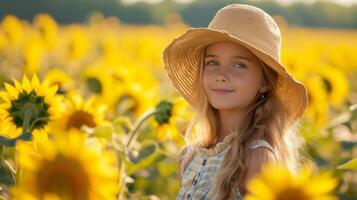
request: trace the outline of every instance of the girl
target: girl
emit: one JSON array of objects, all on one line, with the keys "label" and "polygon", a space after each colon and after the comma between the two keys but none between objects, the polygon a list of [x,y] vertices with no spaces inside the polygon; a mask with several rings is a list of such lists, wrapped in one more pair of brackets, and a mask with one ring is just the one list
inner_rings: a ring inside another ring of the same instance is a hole
[{"label": "girl", "polygon": [[[241,199],[246,192],[246,184],[248,180],[257,174],[264,163],[271,162],[283,164],[294,172],[298,169],[301,157],[299,153],[304,140],[296,134],[298,122],[307,107],[307,92],[305,86],[293,78],[280,62],[281,37],[279,28],[272,17],[259,8],[243,4],[230,4],[219,10],[207,28],[191,28],[170,43],[163,52],[163,59],[168,76],[177,90],[192,106],[195,110],[195,117],[185,134],[186,146],[182,148],[179,154],[180,178],[182,178],[181,187],[177,199]],[[197,123],[201,129],[193,131]]]}]

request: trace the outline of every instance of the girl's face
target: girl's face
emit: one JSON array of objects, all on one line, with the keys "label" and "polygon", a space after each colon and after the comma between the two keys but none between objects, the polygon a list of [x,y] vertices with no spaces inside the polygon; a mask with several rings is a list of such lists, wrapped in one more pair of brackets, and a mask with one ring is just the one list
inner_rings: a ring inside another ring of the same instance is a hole
[{"label": "girl's face", "polygon": [[231,109],[235,109],[248,104],[253,100],[259,89],[263,86],[264,80],[263,75],[258,58],[245,47],[235,42],[226,41],[212,44],[207,47],[204,63],[203,84],[209,103],[215,108],[219,110]]}]

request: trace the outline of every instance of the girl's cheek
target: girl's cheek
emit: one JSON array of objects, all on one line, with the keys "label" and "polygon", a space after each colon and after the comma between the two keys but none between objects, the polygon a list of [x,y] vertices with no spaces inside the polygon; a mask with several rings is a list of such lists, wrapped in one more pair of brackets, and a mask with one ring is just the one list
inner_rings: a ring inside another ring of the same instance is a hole
[{"label": "girl's cheek", "polygon": [[210,79],[209,76],[211,76],[206,73],[206,72],[203,74],[202,83],[203,81],[203,86],[206,87],[207,87],[208,84]]},{"label": "girl's cheek", "polygon": [[205,69],[203,76],[203,80],[206,81],[210,80],[212,78],[214,74],[212,71],[206,70]]},{"label": "girl's cheek", "polygon": [[231,75],[229,76],[231,80],[234,80],[234,82],[241,82],[246,80],[246,75],[245,73],[241,71],[237,72],[238,71],[233,71],[229,74]]}]

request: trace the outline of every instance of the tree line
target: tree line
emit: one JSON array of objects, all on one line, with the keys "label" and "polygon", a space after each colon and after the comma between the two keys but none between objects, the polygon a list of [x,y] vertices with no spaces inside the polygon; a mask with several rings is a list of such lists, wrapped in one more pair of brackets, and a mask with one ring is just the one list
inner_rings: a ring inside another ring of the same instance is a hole
[{"label": "tree line", "polygon": [[156,4],[151,4],[144,2],[139,2],[129,5],[122,4],[119,0],[0,0],[0,19],[9,14],[15,15],[22,19],[31,21],[37,13],[47,13],[54,17],[60,24],[77,23],[86,22],[93,12],[99,12],[106,16],[117,16],[123,23],[146,24],[160,24],[164,23],[165,17],[168,13],[175,12],[180,15],[187,24],[194,27],[207,26],[217,10],[230,3],[244,3],[254,5],[261,8],[270,14],[283,16],[289,24],[308,27],[325,27],[348,28],[357,28],[357,5],[347,7],[324,1],[320,1],[310,4],[296,2],[289,5],[282,5],[272,1],[227,0],[196,0],[187,4],[181,4],[171,0],[166,0]]}]

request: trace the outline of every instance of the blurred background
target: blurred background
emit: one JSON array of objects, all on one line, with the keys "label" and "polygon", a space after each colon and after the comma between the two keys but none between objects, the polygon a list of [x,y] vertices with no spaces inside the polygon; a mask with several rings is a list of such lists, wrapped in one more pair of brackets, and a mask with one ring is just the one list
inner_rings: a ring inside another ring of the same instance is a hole
[{"label": "blurred background", "polygon": [[[80,100],[67,101],[67,106],[72,108],[63,116],[64,121],[77,122],[76,127],[83,125],[90,128],[90,138],[99,138],[101,146],[114,148],[118,152],[122,150],[118,145],[127,142],[135,123],[141,120],[145,121],[134,138],[132,153],[128,155],[127,171],[120,171],[120,199],[175,199],[179,189],[178,168],[176,160],[177,152],[185,144],[183,134],[192,118],[192,110],[173,88],[163,70],[162,51],[172,40],[180,35],[189,27],[207,27],[217,10],[231,3],[245,3],[257,6],[273,16],[280,27],[283,41],[282,46],[282,62],[295,77],[306,85],[309,95],[309,107],[302,120],[301,133],[305,139],[309,154],[320,171],[331,171],[338,182],[332,193],[339,199],[351,200],[357,198],[357,175],[356,171],[357,139],[357,0],[333,0],[327,1],[297,0],[255,1],[239,0],[87,0],[0,0],[0,76],[1,90],[6,91],[5,82],[12,83],[13,79],[21,81],[23,75],[36,74],[40,80],[49,79],[51,85],[58,85],[57,95],[70,100],[75,93]],[[16,168],[13,148],[5,148],[0,152],[3,156],[0,168],[0,196],[4,199],[9,199],[9,188],[15,185],[12,167]],[[170,109],[166,118],[156,116],[141,118],[150,110],[158,107],[163,100],[167,100]],[[0,132],[4,137],[16,137],[10,133],[6,133],[3,128]],[[105,111],[96,108],[98,104],[106,106]],[[79,107],[83,110],[88,109],[80,115],[76,111]],[[346,168],[337,167],[349,162]]]}]

